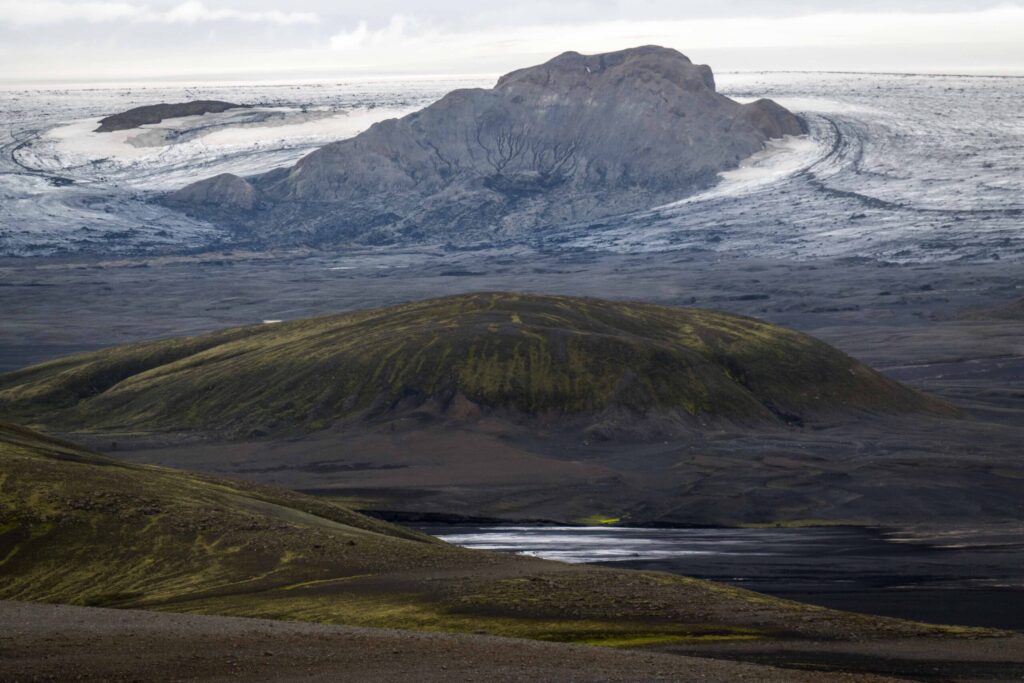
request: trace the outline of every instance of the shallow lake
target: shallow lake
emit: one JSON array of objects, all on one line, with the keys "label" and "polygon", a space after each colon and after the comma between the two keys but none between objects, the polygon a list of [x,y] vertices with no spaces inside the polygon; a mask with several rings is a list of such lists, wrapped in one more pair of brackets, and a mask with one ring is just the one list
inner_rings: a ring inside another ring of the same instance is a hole
[{"label": "shallow lake", "polygon": [[997,532],[932,534],[926,539],[853,527],[740,529],[655,529],[607,527],[482,526],[418,526],[419,529],[451,543],[471,548],[526,554],[553,560],[670,572],[728,583],[768,594],[839,609],[933,622],[1024,630],[1024,532],[1016,528]]}]

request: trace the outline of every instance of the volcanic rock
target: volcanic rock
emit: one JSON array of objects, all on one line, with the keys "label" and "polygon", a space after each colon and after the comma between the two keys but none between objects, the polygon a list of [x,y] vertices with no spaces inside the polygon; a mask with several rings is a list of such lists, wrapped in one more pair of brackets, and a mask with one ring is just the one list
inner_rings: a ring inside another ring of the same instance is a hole
[{"label": "volcanic rock", "polygon": [[167,119],[201,115],[208,113],[220,113],[228,110],[243,107],[241,105],[220,101],[201,101],[181,103],[149,105],[136,108],[101,119],[99,128],[94,131],[102,133],[133,129],[149,124],[155,124]]}]

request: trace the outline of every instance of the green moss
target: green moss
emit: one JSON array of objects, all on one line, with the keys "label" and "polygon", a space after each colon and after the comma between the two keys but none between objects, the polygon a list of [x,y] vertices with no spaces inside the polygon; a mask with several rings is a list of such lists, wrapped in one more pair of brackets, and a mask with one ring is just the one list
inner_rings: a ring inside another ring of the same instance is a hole
[{"label": "green moss", "polygon": [[617,524],[623,520],[619,517],[614,517],[598,514],[588,516],[578,519],[577,523],[589,526],[609,526]]},{"label": "green moss", "polygon": [[425,601],[419,594],[358,596],[348,596],[342,601],[326,597],[288,597],[273,593],[256,603],[231,597],[193,602],[175,606],[174,610],[202,614],[227,614],[235,616],[271,618],[431,632],[465,632],[557,642],[588,644],[612,647],[627,647],[671,643],[692,643],[760,639],[769,634],[761,630],[703,623],[662,623],[655,620],[640,620],[625,618],[619,620],[548,618],[507,615],[502,616],[466,613],[443,603]]},{"label": "green moss", "polygon": [[178,599],[183,595],[253,590],[309,578],[310,569],[322,553],[350,551],[350,543],[364,544],[367,554],[346,567],[353,571],[375,565],[373,549],[386,549],[392,557],[429,557],[444,553],[443,546],[434,539],[373,520],[318,499],[241,484],[232,484],[160,468],[125,465],[0,423],[0,469],[10,474],[0,492],[0,519],[16,516],[23,521],[5,524],[0,537],[0,598],[45,600],[82,604],[148,604]]},{"label": "green moss", "polygon": [[97,607],[115,607],[135,601],[145,596],[144,592],[135,592],[104,594],[95,594],[82,601],[82,606]]},{"label": "green moss", "polygon": [[978,627],[956,626],[944,625],[937,627],[936,631],[940,633],[957,636],[967,636],[988,637],[994,635],[994,631],[990,629]]},{"label": "green moss", "polygon": [[746,641],[762,639],[761,635],[735,634],[693,635],[681,635],[665,634],[663,635],[641,635],[629,637],[613,636],[590,638],[576,642],[584,644],[607,647],[622,648],[677,644],[701,644],[717,642],[727,642]]},{"label": "green moss", "polygon": [[340,418],[412,409],[430,399],[443,406],[458,392],[485,408],[509,409],[530,415],[591,415],[612,408],[638,413],[657,412],[769,421],[801,419],[812,414],[863,409],[876,412],[949,411],[948,406],[894,383],[812,337],[751,319],[709,311],[565,297],[479,293],[268,326],[240,328],[198,337],[119,347],[59,360],[0,377],[0,410],[64,430],[119,431],[211,430],[235,436],[300,432],[323,428]]}]

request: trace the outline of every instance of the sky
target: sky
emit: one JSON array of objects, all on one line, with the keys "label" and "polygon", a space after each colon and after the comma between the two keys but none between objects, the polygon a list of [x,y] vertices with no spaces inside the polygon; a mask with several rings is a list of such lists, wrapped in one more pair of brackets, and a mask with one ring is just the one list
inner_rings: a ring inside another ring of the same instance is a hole
[{"label": "sky", "polygon": [[538,63],[564,51],[602,52],[643,44],[658,44],[679,49],[696,62],[711,64],[716,71],[815,70],[1024,74],[1024,0],[996,2],[977,0],[861,0],[854,2],[803,0],[359,0],[0,0],[0,83],[142,82],[156,80],[251,80],[333,78],[388,75],[495,74]]}]

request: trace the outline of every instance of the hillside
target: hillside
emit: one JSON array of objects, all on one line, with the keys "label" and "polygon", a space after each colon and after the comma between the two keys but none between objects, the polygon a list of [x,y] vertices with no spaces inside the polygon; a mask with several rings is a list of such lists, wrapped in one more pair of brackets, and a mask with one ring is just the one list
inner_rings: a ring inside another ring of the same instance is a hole
[{"label": "hillside", "polygon": [[292,577],[316,574],[325,555],[345,558],[338,566],[356,574],[415,560],[425,562],[441,558],[449,550],[431,538],[374,520],[311,497],[221,481],[160,468],[128,465],[7,423],[0,423],[0,459],[4,476],[0,490],[0,552],[3,579],[2,597],[82,604],[116,604],[159,601],[186,594],[196,596],[226,588],[256,590]]},{"label": "hillside", "polygon": [[608,645],[711,642],[775,638],[814,638],[850,634],[870,638],[949,633],[951,629],[829,611],[683,577],[567,565],[534,559],[464,550],[362,516],[321,499],[160,468],[124,464],[5,423],[0,430],[0,599],[149,609],[433,631],[460,631]]},{"label": "hillside", "polygon": [[762,149],[768,139],[805,132],[795,115],[767,99],[743,105],[716,92],[712,70],[671,49],[649,46],[589,56],[568,52],[545,63],[504,75],[492,89],[460,89],[416,113],[376,124],[358,136],[327,145],[290,167],[247,179],[218,177],[196,183],[166,197],[167,204],[238,230],[246,239],[270,243],[330,244],[350,242],[441,241],[463,242],[522,238],[530,233],[654,206],[680,199],[717,181],[717,175]]},{"label": "hillside", "polygon": [[947,405],[898,384],[812,337],[756,320],[711,311],[565,297],[487,293],[452,297],[306,320],[234,329],[196,337],[138,344],[74,356],[0,376],[0,406],[8,415],[61,430],[116,431],[199,431],[232,437],[311,432],[345,421],[370,422],[404,417],[466,421],[493,414],[518,422],[566,426],[604,437],[689,433],[713,426],[787,427],[844,414],[953,413]]}]

